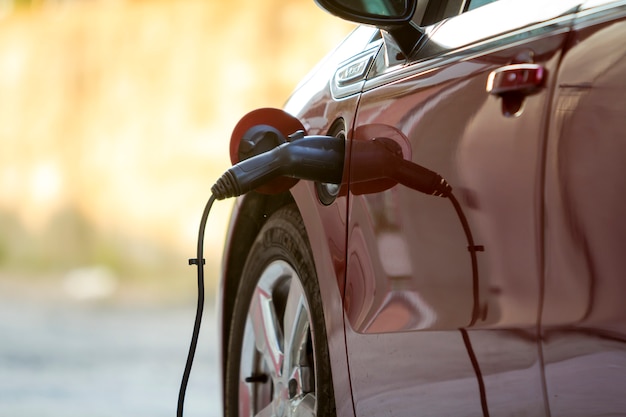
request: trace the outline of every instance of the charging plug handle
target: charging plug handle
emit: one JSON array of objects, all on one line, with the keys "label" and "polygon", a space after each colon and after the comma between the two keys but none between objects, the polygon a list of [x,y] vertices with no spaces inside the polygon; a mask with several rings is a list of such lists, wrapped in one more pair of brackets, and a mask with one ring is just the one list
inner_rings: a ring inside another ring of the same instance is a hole
[{"label": "charging plug handle", "polygon": [[314,181],[339,184],[342,182],[345,151],[345,140],[329,136],[307,136],[290,142],[284,143],[270,150],[242,161],[236,164],[226,171],[210,190],[218,200],[239,196],[259,187],[274,178],[282,176]]},{"label": "charging plug handle", "polygon": [[[395,181],[389,187],[399,183],[414,190],[430,195],[446,197],[451,193],[451,187],[441,175],[422,166],[405,159],[395,143],[390,138],[375,138],[371,140],[361,140],[353,141],[351,162],[350,183],[355,194],[369,193],[368,184],[377,184],[376,181],[384,179]],[[379,187],[375,188],[376,192],[380,191]]]}]

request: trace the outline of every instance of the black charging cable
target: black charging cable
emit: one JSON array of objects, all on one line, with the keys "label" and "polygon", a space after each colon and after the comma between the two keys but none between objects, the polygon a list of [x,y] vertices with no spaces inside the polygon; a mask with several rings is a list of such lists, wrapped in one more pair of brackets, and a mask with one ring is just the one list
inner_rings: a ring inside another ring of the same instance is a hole
[{"label": "black charging cable", "polygon": [[470,253],[472,270],[472,287],[474,304],[473,307],[471,320],[468,327],[472,326],[478,321],[480,314],[479,276],[477,254],[475,253],[484,251],[484,246],[475,244],[469,224],[460,204],[451,191],[447,196],[454,208],[461,223],[468,244],[467,248]]},{"label": "black charging cable", "polygon": [[[450,191],[448,198],[454,207],[467,239],[467,247],[471,257],[472,273],[473,308],[471,320],[467,327],[471,327],[477,322],[481,315],[479,285],[479,274],[477,257],[476,253],[484,251],[484,246],[475,244],[469,224],[460,204],[454,195]],[[489,410],[487,400],[486,389],[483,377],[478,360],[476,356],[468,334],[466,328],[459,328],[472,365],[476,375],[477,379],[483,415],[483,417],[489,417]]]},{"label": "black charging cable", "polygon": [[196,313],[190,346],[182,379],[179,392],[177,410],[177,417],[183,417],[184,400],[191,370],[196,350],[200,329],[204,304],[204,268],[205,260],[203,256],[204,235],[208,217],[216,197],[212,194],[205,206],[202,216],[199,228],[197,244],[197,254],[196,258],[189,259],[189,265],[197,265],[197,280],[198,292]]}]

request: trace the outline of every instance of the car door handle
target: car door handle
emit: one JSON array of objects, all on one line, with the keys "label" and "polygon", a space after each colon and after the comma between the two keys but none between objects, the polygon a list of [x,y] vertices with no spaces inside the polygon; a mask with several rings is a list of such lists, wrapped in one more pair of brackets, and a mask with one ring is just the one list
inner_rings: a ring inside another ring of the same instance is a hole
[{"label": "car door handle", "polygon": [[546,76],[546,71],[544,67],[538,64],[527,63],[523,64],[512,64],[496,69],[489,74],[487,82],[486,91],[490,94],[500,96],[509,93],[520,93],[524,95],[532,94],[538,91],[544,84]]}]

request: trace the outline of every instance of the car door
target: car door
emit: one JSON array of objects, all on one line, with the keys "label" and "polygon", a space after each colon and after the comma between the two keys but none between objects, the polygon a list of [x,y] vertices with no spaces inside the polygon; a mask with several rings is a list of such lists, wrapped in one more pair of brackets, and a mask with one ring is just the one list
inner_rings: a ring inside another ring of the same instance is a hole
[{"label": "car door", "polygon": [[588,1],[581,8],[559,70],[547,150],[546,179],[546,220],[547,228],[545,293],[542,320],[542,344],[549,402],[552,416],[606,416],[626,415],[626,306],[623,299],[626,292],[626,259],[624,255],[626,246],[626,177],[623,172],[626,162],[626,1]]},{"label": "car door", "polygon": [[[547,413],[537,329],[544,262],[542,208],[546,126],[557,69],[577,6],[576,1],[500,0],[425,27],[427,39],[411,61],[406,63],[388,38],[382,55],[377,58],[365,85],[351,132],[352,142],[346,281],[344,303],[347,324],[346,339],[355,410],[358,416],[541,415]],[[377,177],[374,166],[359,160],[356,143],[385,137],[388,151],[440,174],[449,182],[459,203],[458,212],[448,199],[427,195],[390,181],[360,181]]]}]

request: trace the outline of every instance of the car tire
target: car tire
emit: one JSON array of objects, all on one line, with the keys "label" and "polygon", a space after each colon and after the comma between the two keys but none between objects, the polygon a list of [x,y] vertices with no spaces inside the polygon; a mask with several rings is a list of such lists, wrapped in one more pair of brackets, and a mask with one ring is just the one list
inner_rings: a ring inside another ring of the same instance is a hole
[{"label": "car tire", "polygon": [[302,220],[295,204],[280,209],[271,216],[261,230],[252,246],[245,264],[236,297],[231,324],[225,373],[225,417],[272,416],[332,416],[336,415],[326,334],[320,292],[311,252]]}]

